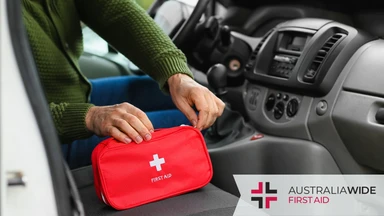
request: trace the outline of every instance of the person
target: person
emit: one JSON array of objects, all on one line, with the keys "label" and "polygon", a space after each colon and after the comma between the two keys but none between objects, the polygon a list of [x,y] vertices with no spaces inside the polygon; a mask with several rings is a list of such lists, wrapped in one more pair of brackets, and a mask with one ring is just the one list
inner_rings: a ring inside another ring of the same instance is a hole
[{"label": "person", "polygon": [[[23,20],[25,24],[33,54],[59,138],[62,143],[71,143],[77,140],[86,139],[93,135],[100,137],[111,136],[122,142],[127,143],[133,142],[138,143],[151,139],[151,134],[154,130],[152,123],[144,112],[132,104],[126,102],[105,106],[96,105],[91,103],[90,96],[93,90],[89,80],[82,74],[79,65],[79,59],[83,51],[83,45],[81,29],[81,22],[85,23],[110,44],[130,59],[147,74],[157,82],[162,92],[169,94],[176,107],[187,117],[191,124],[201,130],[209,128],[222,113],[224,108],[225,104],[206,88],[195,82],[187,64],[185,55],[175,46],[167,35],[160,29],[149,15],[133,0],[23,0]],[[110,94],[139,94],[141,92],[114,92]],[[152,101],[149,93],[143,100]],[[145,89],[145,84],[140,86]]]}]

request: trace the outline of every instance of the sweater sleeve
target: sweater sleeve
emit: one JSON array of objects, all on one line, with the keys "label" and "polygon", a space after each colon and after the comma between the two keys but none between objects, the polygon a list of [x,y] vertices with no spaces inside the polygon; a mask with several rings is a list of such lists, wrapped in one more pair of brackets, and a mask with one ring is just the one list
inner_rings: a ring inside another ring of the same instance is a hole
[{"label": "sweater sleeve", "polygon": [[118,50],[159,83],[160,88],[164,89],[167,79],[171,76],[177,73],[183,73],[193,77],[188,67],[185,55],[176,47],[168,36],[162,31],[148,14],[133,0],[75,0],[77,9],[81,19],[85,23],[109,43]]},{"label": "sweater sleeve", "polygon": [[87,130],[85,123],[85,117],[88,110],[94,105],[86,103],[60,103],[58,104],[54,103],[50,103],[49,107],[53,117],[54,123],[56,127],[61,143],[69,143],[75,140],[87,138],[93,134]]}]

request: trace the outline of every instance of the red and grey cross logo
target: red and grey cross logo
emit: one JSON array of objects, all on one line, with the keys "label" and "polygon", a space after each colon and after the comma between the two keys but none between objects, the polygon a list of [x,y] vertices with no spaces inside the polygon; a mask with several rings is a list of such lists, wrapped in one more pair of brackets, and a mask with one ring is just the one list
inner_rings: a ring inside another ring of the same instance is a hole
[{"label": "red and grey cross logo", "polygon": [[[274,196],[271,194],[277,194],[277,189],[271,189],[270,184],[270,182],[265,182],[265,184],[262,183],[264,182],[258,182],[258,187],[257,189],[253,189],[251,190],[252,198],[251,196],[251,201],[255,201],[258,202],[258,208],[260,209],[264,208],[269,209],[270,207],[270,203],[273,201],[277,201],[277,197],[276,195]],[[253,196],[256,195],[258,196]]]}]

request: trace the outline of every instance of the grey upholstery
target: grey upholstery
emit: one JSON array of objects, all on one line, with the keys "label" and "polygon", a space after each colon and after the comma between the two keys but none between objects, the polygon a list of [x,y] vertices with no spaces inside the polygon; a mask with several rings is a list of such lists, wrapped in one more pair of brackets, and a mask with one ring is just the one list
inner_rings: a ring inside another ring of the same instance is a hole
[{"label": "grey upholstery", "polygon": [[236,206],[238,198],[210,184],[199,190],[186,194],[171,198],[148,204],[124,211],[117,211],[101,202],[96,195],[94,187],[92,183],[92,172],[91,167],[86,167],[72,171],[75,181],[76,181],[85,210],[87,216],[169,216],[232,216]]}]

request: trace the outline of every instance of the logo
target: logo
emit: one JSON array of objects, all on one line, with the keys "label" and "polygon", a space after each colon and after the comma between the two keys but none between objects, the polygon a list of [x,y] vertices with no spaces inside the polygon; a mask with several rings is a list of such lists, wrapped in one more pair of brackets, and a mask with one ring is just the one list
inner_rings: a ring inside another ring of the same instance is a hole
[{"label": "logo", "polygon": [[[270,186],[270,182],[265,182],[265,191],[264,188],[263,182],[259,182],[258,184],[258,188],[257,189],[253,189],[251,190],[252,198],[251,196],[251,201],[255,201],[258,202],[258,208],[261,209],[264,207],[264,208],[269,209],[270,207],[270,203],[273,201],[277,201],[277,196],[272,196],[272,194],[277,194],[277,190],[275,189],[271,189]],[[254,195],[259,195],[257,196],[252,196]],[[264,202],[265,203],[265,207],[264,204]]]},{"label": "logo", "polygon": [[154,154],[153,157],[153,161],[150,161],[149,163],[151,168],[152,167],[156,167],[157,172],[158,171],[161,171],[162,169],[161,165],[165,163],[165,159],[163,158],[159,158],[158,154]]}]

